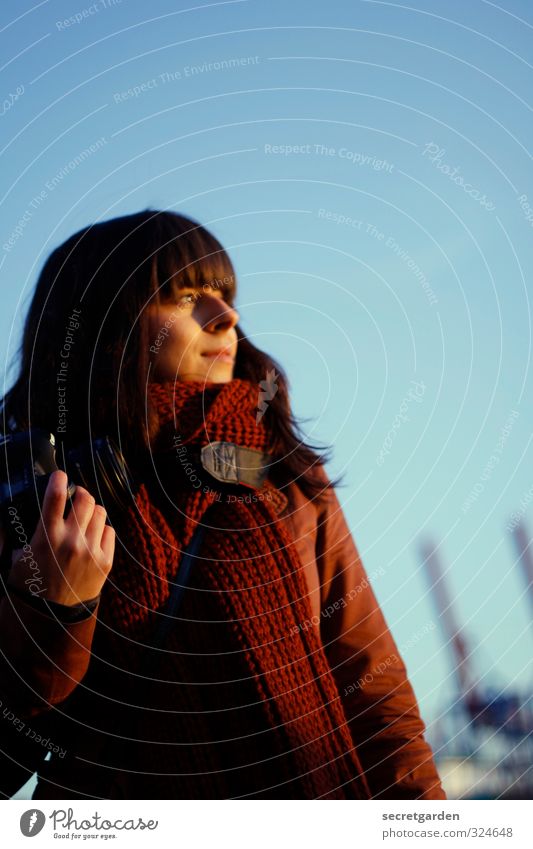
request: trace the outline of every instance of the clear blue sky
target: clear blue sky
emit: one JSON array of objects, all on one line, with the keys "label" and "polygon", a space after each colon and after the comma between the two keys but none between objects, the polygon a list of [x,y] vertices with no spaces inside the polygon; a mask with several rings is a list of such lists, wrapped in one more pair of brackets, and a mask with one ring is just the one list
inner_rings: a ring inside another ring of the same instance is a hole
[{"label": "clear blue sky", "polygon": [[[433,719],[452,693],[450,654],[437,627],[417,642],[416,634],[438,619],[419,562],[417,544],[423,534],[442,543],[442,556],[457,614],[476,648],[475,668],[486,684],[527,689],[531,684],[532,637],[523,582],[506,525],[533,483],[530,296],[533,265],[532,103],[533,5],[525,0],[500,1],[419,0],[413,5],[357,0],[318,3],[247,0],[198,4],[154,0],[149,4],[115,0],[2,3],[0,34],[4,64],[2,71],[0,276],[2,289],[0,350],[4,371],[12,360],[37,272],[51,249],[84,224],[149,207],[177,209],[206,223],[228,249],[240,277],[238,303],[244,329],[288,369],[295,411],[305,419],[309,438],[336,446],[330,473],[346,472],[346,486],[338,492],[368,573],[386,570],[373,585],[399,645],[415,641],[403,652],[426,719]],[[533,532],[533,500],[522,509]],[[477,484],[476,499],[464,505]]]}]

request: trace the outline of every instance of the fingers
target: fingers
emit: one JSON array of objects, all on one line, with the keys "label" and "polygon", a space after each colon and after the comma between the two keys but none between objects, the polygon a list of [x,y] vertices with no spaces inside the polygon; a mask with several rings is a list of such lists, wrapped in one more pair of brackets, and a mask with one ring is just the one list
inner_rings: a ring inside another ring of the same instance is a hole
[{"label": "fingers", "polygon": [[114,556],[115,538],[115,532],[113,528],[106,524],[106,519],[107,513],[104,507],[96,504],[93,514],[86,531],[85,535],[88,546],[92,549],[101,550],[104,556],[105,563],[111,565]]},{"label": "fingers", "polygon": [[63,518],[66,503],[68,479],[66,473],[60,469],[51,474],[45,493],[43,501],[41,521],[44,527],[48,529],[52,533],[60,529]]},{"label": "fingers", "polygon": [[65,522],[65,526],[71,530],[77,530],[84,535],[93,516],[95,505],[95,499],[87,490],[77,485],[72,502],[72,508]]},{"label": "fingers", "polygon": [[104,507],[96,504],[93,496],[81,486],[77,486],[72,501],[72,507],[66,519],[62,520],[66,502],[68,478],[64,472],[60,470],[52,474],[46,490],[43,505],[43,522],[50,532],[61,530],[61,522],[65,522],[63,529],[73,533],[80,543],[80,536],[85,538],[84,542],[86,547],[93,550],[101,550],[104,555],[106,563],[111,566],[114,554],[115,542],[115,532],[113,528],[105,524],[107,514]]},{"label": "fingers", "polygon": [[115,541],[116,536],[115,531],[111,526],[105,525],[102,535],[100,546],[105,557],[106,563],[112,564],[113,558],[114,557]]},{"label": "fingers", "polygon": [[97,548],[100,549],[101,538],[106,518],[106,511],[104,507],[100,505],[95,505],[93,513],[86,530],[85,536],[88,544],[91,549]]}]

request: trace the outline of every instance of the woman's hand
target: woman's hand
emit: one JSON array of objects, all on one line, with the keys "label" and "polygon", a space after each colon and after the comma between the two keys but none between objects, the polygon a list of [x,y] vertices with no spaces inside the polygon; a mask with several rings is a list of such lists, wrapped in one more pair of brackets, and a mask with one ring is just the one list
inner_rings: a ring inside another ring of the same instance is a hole
[{"label": "woman's hand", "polygon": [[45,492],[41,517],[29,545],[31,553],[18,549],[13,552],[12,564],[7,583],[63,605],[72,605],[95,598],[100,592],[112,567],[115,544],[115,532],[113,528],[105,524],[106,512],[84,488],[77,486],[72,503],[72,507],[66,519],[63,518],[66,503],[68,478],[65,472],[59,470],[52,473]]}]

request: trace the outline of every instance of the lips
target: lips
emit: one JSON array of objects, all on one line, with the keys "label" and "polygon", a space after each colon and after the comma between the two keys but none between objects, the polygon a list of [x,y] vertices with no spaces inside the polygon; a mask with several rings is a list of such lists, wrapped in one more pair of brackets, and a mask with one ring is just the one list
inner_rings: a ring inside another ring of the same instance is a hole
[{"label": "lips", "polygon": [[218,358],[221,360],[229,362],[234,362],[235,357],[233,356],[231,345],[226,347],[217,349],[211,352],[203,352],[202,356],[210,358]]}]

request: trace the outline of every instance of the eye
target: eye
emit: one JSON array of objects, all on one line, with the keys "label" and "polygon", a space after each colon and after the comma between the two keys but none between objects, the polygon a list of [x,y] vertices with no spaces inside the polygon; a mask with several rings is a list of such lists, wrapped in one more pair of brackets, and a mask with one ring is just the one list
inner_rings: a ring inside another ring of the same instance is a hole
[{"label": "eye", "polygon": [[179,296],[176,302],[178,306],[185,306],[194,305],[200,296],[198,293],[189,293]]}]

